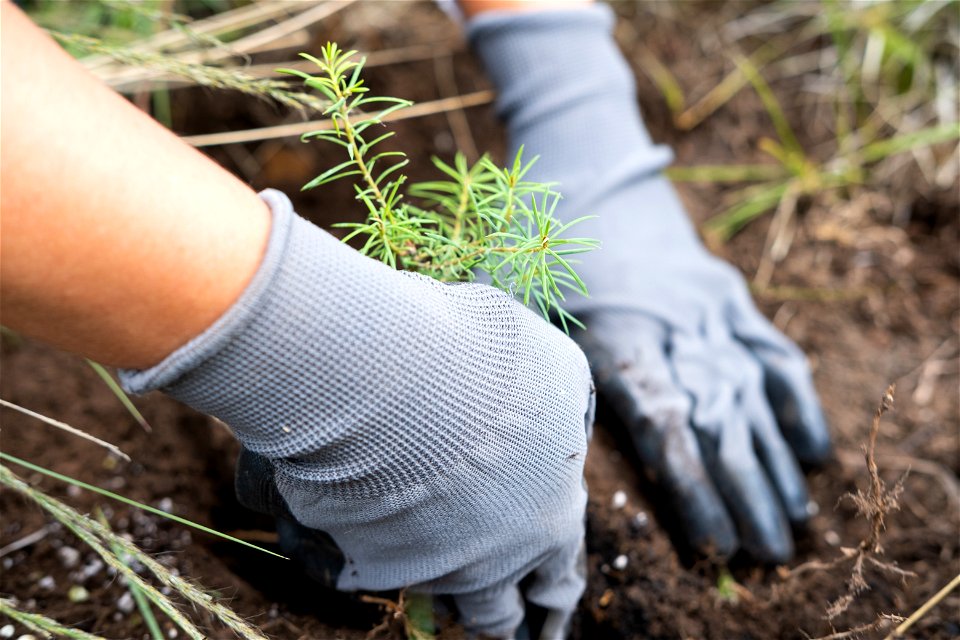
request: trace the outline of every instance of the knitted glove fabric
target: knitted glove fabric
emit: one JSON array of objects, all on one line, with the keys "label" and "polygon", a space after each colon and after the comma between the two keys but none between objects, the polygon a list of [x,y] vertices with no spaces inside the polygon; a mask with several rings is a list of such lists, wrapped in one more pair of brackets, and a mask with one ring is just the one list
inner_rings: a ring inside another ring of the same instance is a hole
[{"label": "knitted glove fabric", "polygon": [[293,518],[303,526],[326,532],[344,554],[338,589],[383,590],[410,587],[418,591],[455,595],[468,629],[496,636],[512,635],[524,612],[516,583],[532,572],[531,600],[547,608],[573,608],[585,585],[574,569],[582,539],[586,494],[582,478],[592,394],[589,370],[583,354],[569,338],[504,293],[480,284],[447,284],[395,270],[363,256],[296,215],[286,197],[274,190],[260,194],[274,212],[270,240],[260,268],[236,304],[205,332],[149,370],[121,372],[123,386],[136,394],[157,388],[229,425],[245,448],[272,464],[276,487]]},{"label": "knitted glove fabric", "polygon": [[830,453],[829,437],[803,354],[756,310],[739,273],[704,250],[671,187],[659,172],[672,159],[668,149],[653,144],[640,119],[632,74],[611,36],[613,17],[608,7],[594,7],[529,14],[488,13],[476,17],[469,25],[469,37],[498,89],[498,113],[506,121],[511,147],[525,146],[525,154],[541,156],[527,178],[558,182],[564,198],[556,212],[562,220],[591,214],[598,217],[578,225],[576,234],[601,240],[601,249],[584,255],[577,268],[590,290],[590,298],[569,302],[569,308],[585,322],[587,329],[574,335],[589,357],[600,392],[612,406],[630,434],[647,472],[659,482],[695,547],[727,554],[742,546],[760,560],[783,561],[793,554],[789,521],[800,523],[809,518],[807,490],[795,456],[807,462],[820,462]]}]

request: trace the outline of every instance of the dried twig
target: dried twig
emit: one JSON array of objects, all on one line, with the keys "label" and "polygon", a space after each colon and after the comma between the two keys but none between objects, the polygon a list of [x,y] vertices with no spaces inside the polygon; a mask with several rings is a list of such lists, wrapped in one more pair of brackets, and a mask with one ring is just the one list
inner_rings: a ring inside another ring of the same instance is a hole
[{"label": "dried twig", "polygon": [[890,640],[900,637],[920,619],[949,594],[960,585],[960,573],[939,591],[930,598],[905,620],[890,634],[884,640]]},{"label": "dried twig", "polygon": [[24,414],[42,421],[50,425],[76,436],[94,443],[106,449],[111,453],[129,462],[131,458],[116,446],[89,434],[81,430],[59,421],[47,417],[5,400],[0,399],[0,406],[12,409]]},{"label": "dried twig", "polygon": [[47,525],[20,538],[1,548],[0,549],[0,558],[14,552],[32,545],[47,537],[53,531],[54,525]]},{"label": "dried twig", "polygon": [[893,623],[898,622],[903,619],[898,616],[887,614],[881,614],[872,622],[857,626],[847,630],[833,633],[813,639],[814,640],[845,640],[849,638],[859,638],[866,632],[882,630],[890,627]]},{"label": "dried twig", "polygon": [[[309,132],[333,128],[329,119],[297,123],[228,132],[187,136],[180,138],[195,147],[201,147],[249,142],[278,138],[298,136]],[[464,95],[416,104],[401,111],[393,113],[382,119],[385,122],[409,119],[487,104],[493,101],[495,93],[491,90],[483,90]]]},{"label": "dried twig", "polygon": [[[930,460],[907,455],[884,455],[883,466],[888,469],[929,476],[939,482],[952,509],[960,509],[960,483],[950,469],[940,463]],[[842,465],[849,466],[858,465],[863,458],[854,452],[842,450],[837,452],[837,458]]]},{"label": "dried twig", "polygon": [[860,548],[875,553],[882,553],[880,537],[885,527],[885,517],[888,512],[899,508],[899,496],[902,491],[902,479],[891,492],[887,491],[885,484],[880,477],[875,457],[876,442],[880,427],[882,416],[893,407],[895,385],[889,385],[874,416],[867,445],[864,454],[870,480],[870,486],[867,493],[863,494],[860,490],[852,498],[861,513],[870,519],[872,527],[869,537],[860,543]]},{"label": "dried twig", "polygon": [[[476,162],[479,156],[469,123],[462,108],[446,111],[447,120],[455,140],[455,145],[466,157],[470,163]],[[452,55],[439,55],[434,58],[434,72],[442,98],[459,95],[454,72]]]},{"label": "dried twig", "polygon": [[[903,477],[889,490],[880,476],[875,456],[876,446],[882,416],[893,407],[895,385],[889,385],[873,418],[867,444],[863,452],[870,483],[866,492],[858,489],[856,493],[843,496],[852,500],[860,514],[867,518],[871,526],[869,534],[854,547],[841,547],[842,555],[830,562],[814,561],[803,564],[785,573],[784,578],[793,578],[805,572],[830,570],[849,561],[852,565],[846,591],[830,603],[825,612],[825,619],[831,622],[848,610],[857,597],[869,587],[864,575],[866,566],[881,572],[894,575],[903,580],[916,575],[912,572],[902,569],[892,563],[879,560],[876,556],[884,552],[879,540],[885,528],[885,518],[891,511],[899,509],[899,498],[903,491]],[[884,615],[874,622],[820,638],[816,640],[837,640],[857,636],[866,631],[883,628],[895,617]]]}]

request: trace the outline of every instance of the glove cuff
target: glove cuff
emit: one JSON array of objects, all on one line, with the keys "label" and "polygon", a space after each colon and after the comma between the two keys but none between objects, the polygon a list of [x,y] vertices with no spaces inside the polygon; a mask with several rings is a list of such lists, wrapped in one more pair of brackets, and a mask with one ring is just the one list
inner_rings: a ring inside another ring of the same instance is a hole
[{"label": "glove cuff", "polygon": [[289,200],[281,192],[267,189],[259,194],[272,210],[271,229],[265,253],[254,276],[241,295],[222,316],[203,332],[175,351],[155,366],[144,370],[130,369],[119,369],[118,375],[125,390],[131,393],[139,394],[166,388],[219,352],[251,323],[266,300],[283,264],[289,240],[296,216]]},{"label": "glove cuff", "polygon": [[[508,124],[513,145],[525,144],[525,156],[541,155],[541,159],[532,171],[538,179],[554,181],[565,175],[564,162],[568,162],[567,154],[575,152],[585,166],[595,165],[603,173],[631,158],[635,175],[654,173],[669,164],[673,157],[670,148],[654,144],[638,116],[634,75],[622,56],[612,35],[615,19],[612,11],[606,4],[532,12],[487,12],[474,17],[468,24],[467,36],[498,91],[497,112]],[[563,180],[561,190],[574,186]]]},{"label": "glove cuff", "polygon": [[278,191],[260,193],[273,212],[273,224],[265,256],[255,276],[234,306],[208,329],[149,370],[121,370],[119,379],[127,390],[138,394],[157,389],[228,424],[245,447],[272,460],[284,459],[284,473],[316,482],[341,494],[382,495],[425,481],[460,461],[481,436],[469,419],[496,423],[518,367],[518,306],[506,293],[481,285],[446,285],[426,277],[400,272],[362,255],[295,214],[288,199]]}]

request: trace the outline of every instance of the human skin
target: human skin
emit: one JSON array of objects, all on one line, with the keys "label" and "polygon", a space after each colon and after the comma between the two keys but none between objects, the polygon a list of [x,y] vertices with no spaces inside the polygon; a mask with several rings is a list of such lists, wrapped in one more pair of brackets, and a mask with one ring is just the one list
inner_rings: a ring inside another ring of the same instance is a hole
[{"label": "human skin", "polygon": [[[256,271],[266,243],[271,221],[266,207],[249,187],[189,146],[97,80],[38,29],[10,1],[2,0],[0,42],[3,102],[0,123],[3,152],[0,161],[0,285],[0,322],[17,332],[113,366],[141,369],[154,365],[209,326],[233,304]],[[588,4],[593,0],[468,0],[460,3],[468,18],[486,11],[528,11]]]},{"label": "human skin", "polygon": [[581,5],[593,4],[594,0],[459,0],[459,4],[466,18],[470,18],[488,11],[536,11],[571,8]]},{"label": "human skin", "polygon": [[19,9],[6,1],[0,2],[0,63],[2,67],[0,186],[0,259],[1,323],[18,332],[109,365],[133,368],[150,367],[213,323],[240,295],[258,267],[270,229],[270,213],[253,190],[185,143],[97,80],[29,21]]}]

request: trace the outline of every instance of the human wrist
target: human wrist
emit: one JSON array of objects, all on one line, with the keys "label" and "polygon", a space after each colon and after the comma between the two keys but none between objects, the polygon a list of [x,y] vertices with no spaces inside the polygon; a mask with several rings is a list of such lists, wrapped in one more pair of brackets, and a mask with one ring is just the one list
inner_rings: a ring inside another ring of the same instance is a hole
[{"label": "human wrist", "polygon": [[595,0],[460,0],[458,2],[467,20],[483,13],[492,12],[522,12],[545,11],[575,8],[579,6],[587,6],[593,4]]}]

